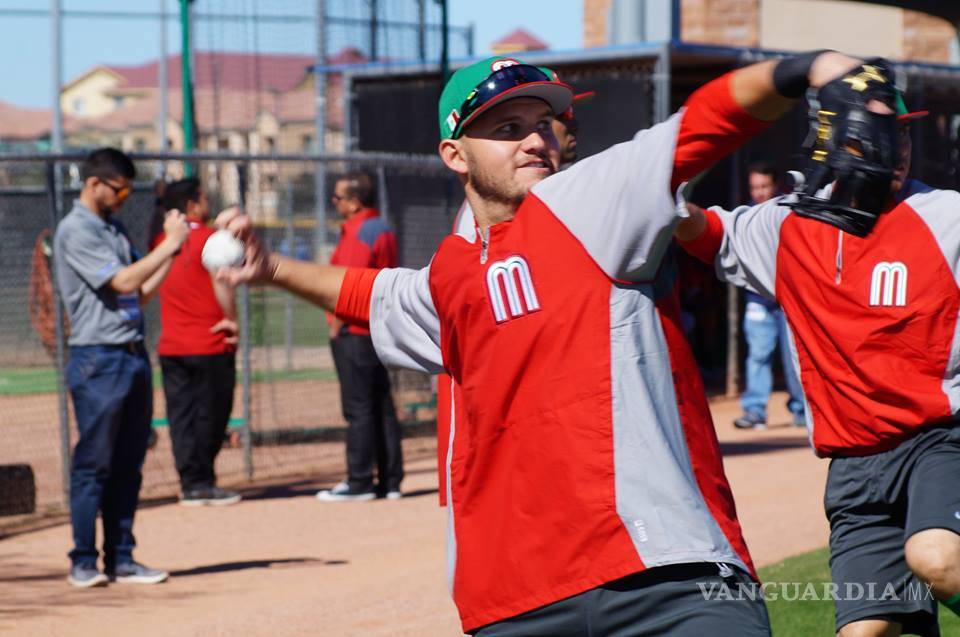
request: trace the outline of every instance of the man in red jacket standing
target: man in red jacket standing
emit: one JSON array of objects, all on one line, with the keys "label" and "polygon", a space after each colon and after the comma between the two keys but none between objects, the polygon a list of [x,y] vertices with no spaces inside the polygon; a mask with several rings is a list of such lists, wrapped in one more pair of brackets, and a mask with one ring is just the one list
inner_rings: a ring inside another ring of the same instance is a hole
[{"label": "man in red jacket standing", "polygon": [[[355,325],[346,325],[338,318],[330,317],[330,344],[340,383],[343,414],[348,423],[347,444],[348,478],[329,490],[321,490],[316,497],[322,501],[352,501],[371,500],[378,496],[399,499],[403,470],[400,428],[390,390],[389,376],[374,350],[369,329]],[[368,268],[388,268],[397,266],[397,248],[395,235],[376,209],[376,189],[370,176],[362,171],[348,174],[337,180],[331,200],[344,221],[341,230],[341,237],[331,258],[331,265]],[[377,487],[373,481],[374,460],[377,467]]]},{"label": "man in red jacket standing", "polygon": [[[214,231],[205,225],[211,213],[207,196],[196,178],[188,178],[167,185],[163,197],[164,208],[184,211],[190,226],[190,235],[173,262],[169,273],[160,289],[162,329],[158,344],[173,452],[182,490],[181,503],[186,506],[220,506],[234,504],[242,498],[239,494],[216,487],[214,463],[222,444],[232,408],[235,379],[236,309],[233,289],[213,280],[201,262],[201,254],[206,241]],[[160,242],[164,235],[159,235],[153,242]]]}]

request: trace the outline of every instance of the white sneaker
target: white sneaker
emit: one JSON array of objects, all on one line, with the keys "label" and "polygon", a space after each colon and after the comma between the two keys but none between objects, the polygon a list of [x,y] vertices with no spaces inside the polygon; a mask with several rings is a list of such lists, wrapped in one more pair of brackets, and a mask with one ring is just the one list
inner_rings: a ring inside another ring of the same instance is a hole
[{"label": "white sneaker", "polygon": [[403,497],[401,491],[397,490],[392,490],[385,493],[384,497],[388,500],[398,500]]},{"label": "white sneaker", "polygon": [[161,583],[167,580],[169,576],[167,572],[160,570],[151,568],[136,562],[131,562],[117,565],[113,571],[106,573],[111,582],[143,584],[156,584]]},{"label": "white sneaker", "polygon": [[332,488],[328,490],[321,490],[316,494],[316,498],[321,501],[328,502],[359,501],[368,501],[376,498],[376,494],[372,486],[367,489],[360,490],[351,488],[347,481],[343,481]]},{"label": "white sneaker", "polygon": [[67,581],[72,585],[79,588],[89,588],[93,587],[106,586],[108,582],[108,577],[99,571],[95,566],[77,565],[72,565]]}]

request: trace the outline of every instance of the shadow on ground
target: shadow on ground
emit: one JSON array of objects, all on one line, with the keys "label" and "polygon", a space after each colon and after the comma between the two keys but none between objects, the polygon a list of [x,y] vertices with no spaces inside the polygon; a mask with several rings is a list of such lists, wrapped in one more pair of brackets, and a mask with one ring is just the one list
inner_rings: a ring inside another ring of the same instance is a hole
[{"label": "shadow on ground", "polygon": [[170,571],[171,578],[176,578],[262,568],[282,568],[303,565],[332,566],[347,565],[349,561],[337,559],[329,560],[314,558],[301,557],[297,558],[264,559],[229,562],[200,566],[189,569]]},{"label": "shadow on ground", "polygon": [[767,453],[790,449],[810,448],[809,441],[805,438],[777,438],[779,439],[761,440],[754,440],[739,442],[721,442],[720,447],[723,456],[745,455]]},{"label": "shadow on ground", "polygon": [[[319,489],[332,487],[342,476],[338,473],[336,477],[328,476],[305,478],[305,479],[260,487],[240,488],[244,500],[249,501],[306,497],[314,497]],[[438,493],[436,488],[402,492],[404,498],[417,497]],[[407,470],[405,475],[427,474],[436,472],[434,468]]]}]

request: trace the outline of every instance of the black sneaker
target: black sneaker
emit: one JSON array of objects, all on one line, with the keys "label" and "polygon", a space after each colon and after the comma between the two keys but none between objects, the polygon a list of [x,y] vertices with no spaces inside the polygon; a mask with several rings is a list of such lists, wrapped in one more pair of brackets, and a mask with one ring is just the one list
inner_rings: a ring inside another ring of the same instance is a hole
[{"label": "black sneaker", "polygon": [[242,497],[239,493],[217,487],[208,487],[196,489],[188,490],[183,493],[180,500],[180,504],[184,506],[226,506],[234,504],[240,501]]},{"label": "black sneaker", "polygon": [[102,586],[106,586],[108,582],[108,577],[97,569],[96,566],[83,564],[75,564],[71,566],[67,581],[72,585],[79,588],[86,588]]},{"label": "black sneaker", "polygon": [[767,428],[765,419],[757,414],[748,412],[734,420],[734,426],[739,429],[748,429],[763,430]]},{"label": "black sneaker", "polygon": [[368,501],[376,498],[376,492],[372,486],[365,489],[352,488],[347,481],[343,481],[332,488],[328,490],[321,490],[316,494],[316,498],[321,501],[330,502],[355,501]]},{"label": "black sneaker", "polygon": [[111,582],[125,583],[154,584],[160,583],[168,579],[169,575],[167,572],[150,568],[135,561],[116,565],[112,571],[108,571],[106,575]]},{"label": "black sneaker", "polygon": [[402,492],[398,486],[384,487],[383,485],[379,485],[375,491],[378,497],[389,500],[397,500],[402,498]]}]

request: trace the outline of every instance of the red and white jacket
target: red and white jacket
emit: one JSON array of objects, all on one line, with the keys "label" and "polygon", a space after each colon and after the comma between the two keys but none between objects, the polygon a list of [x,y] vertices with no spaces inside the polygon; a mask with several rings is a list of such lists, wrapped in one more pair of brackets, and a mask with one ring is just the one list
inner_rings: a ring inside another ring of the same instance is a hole
[{"label": "red and white jacket", "polygon": [[871,234],[861,239],[823,223],[796,215],[780,197],[755,207],[742,207],[730,212],[715,207],[707,211],[707,232],[684,247],[708,262],[715,260],[718,276],[775,300],[782,306],[793,335],[793,352],[808,404],[807,414],[813,447],[820,456],[860,456],[889,450],[929,426],[953,417],[960,408],[960,343],[956,324],[960,305],[960,223],[960,193],[934,189],[910,180],[902,191],[894,208],[881,216]]},{"label": "red and white jacket", "polygon": [[675,186],[765,127],[735,105],[725,76],[693,95],[686,111],[535,185],[512,219],[492,226],[485,242],[472,224],[445,239],[427,268],[347,272],[336,313],[347,320],[369,319],[374,345],[384,363],[434,373],[447,371],[459,386],[452,407],[446,464],[449,582],[466,631],[514,616],[650,567],[689,562],[731,563],[752,572],[699,374],[681,330],[671,249],[673,228],[680,214],[672,195]]}]

